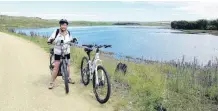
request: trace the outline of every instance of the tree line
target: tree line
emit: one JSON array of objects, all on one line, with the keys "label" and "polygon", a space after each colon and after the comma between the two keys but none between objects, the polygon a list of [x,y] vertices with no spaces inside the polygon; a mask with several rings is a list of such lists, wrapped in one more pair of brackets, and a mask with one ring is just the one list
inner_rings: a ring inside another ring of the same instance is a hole
[{"label": "tree line", "polygon": [[176,29],[187,29],[192,30],[192,29],[207,30],[218,30],[218,19],[214,20],[199,19],[201,20],[193,21],[187,21],[183,20],[179,21],[172,21],[171,24],[171,28]]},{"label": "tree line", "polygon": [[116,23],[112,24],[114,25],[142,25],[140,23],[128,22],[118,22]]}]

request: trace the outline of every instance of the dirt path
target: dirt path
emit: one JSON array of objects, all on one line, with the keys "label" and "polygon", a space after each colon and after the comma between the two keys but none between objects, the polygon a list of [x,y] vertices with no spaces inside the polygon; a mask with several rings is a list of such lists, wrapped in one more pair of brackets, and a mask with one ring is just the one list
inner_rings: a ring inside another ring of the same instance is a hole
[{"label": "dirt path", "polygon": [[64,85],[62,80],[60,77],[57,81],[58,86],[52,90],[48,90],[47,86],[50,78],[50,73],[48,67],[49,57],[47,53],[37,45],[23,39],[6,34],[0,32],[0,111],[112,111],[112,108],[108,104],[104,105],[100,105],[95,99],[93,94],[91,90],[89,90],[80,84],[77,76],[76,82],[78,82],[74,85],[70,85],[70,93],[66,96],[64,89]]}]

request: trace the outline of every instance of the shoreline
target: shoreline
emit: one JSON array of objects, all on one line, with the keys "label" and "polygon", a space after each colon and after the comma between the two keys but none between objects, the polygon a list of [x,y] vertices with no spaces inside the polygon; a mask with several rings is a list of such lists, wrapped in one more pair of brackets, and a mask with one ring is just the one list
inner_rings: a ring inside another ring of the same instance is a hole
[{"label": "shoreline", "polygon": [[218,30],[177,30],[182,32],[174,32],[172,33],[177,33],[180,34],[178,33],[187,34],[208,34],[216,36],[218,36]]},{"label": "shoreline", "polygon": [[[100,53],[105,56],[118,60],[122,60],[121,59],[128,62],[132,62],[138,64],[148,64],[161,63],[172,64],[176,64],[176,62],[182,60],[181,58],[166,60],[160,60],[150,59],[143,56],[138,57],[136,56],[125,55],[121,55],[117,53],[108,51],[105,51],[101,50]],[[17,29],[13,29],[8,31],[10,32],[23,35],[26,36],[33,37],[37,36],[38,37],[47,38],[47,36],[40,36],[39,34],[35,33],[28,35],[28,34],[24,32],[24,34],[21,30],[21,32],[15,30]],[[193,32],[188,32],[186,33],[189,34],[205,34],[200,32],[205,30],[199,30],[201,31]],[[203,66],[207,64],[209,60],[207,61],[198,63],[197,65],[199,66]],[[184,62],[188,64],[192,63],[195,58],[194,56],[193,60],[187,60],[189,61],[185,60]],[[184,32],[171,32],[174,33],[181,33],[183,34],[187,32]],[[75,47],[80,48],[85,48],[83,47],[78,45]],[[135,26],[138,27],[147,27],[145,26]],[[180,57],[185,57],[185,55],[181,55]],[[120,27],[124,27],[126,26],[122,26]],[[95,27],[97,26],[92,26]],[[152,26],[155,27],[157,26]],[[89,27],[88,25],[87,27]],[[127,25],[126,27],[128,27]],[[182,31],[181,29],[180,31]],[[187,31],[186,29],[185,31]],[[193,29],[192,31],[194,31]],[[18,29],[19,31],[19,28]]]}]

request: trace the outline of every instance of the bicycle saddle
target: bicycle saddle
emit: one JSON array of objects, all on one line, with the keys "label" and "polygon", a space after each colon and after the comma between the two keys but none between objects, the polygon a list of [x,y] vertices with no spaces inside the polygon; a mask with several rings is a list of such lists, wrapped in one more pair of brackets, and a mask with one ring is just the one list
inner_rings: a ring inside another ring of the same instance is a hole
[{"label": "bicycle saddle", "polygon": [[94,50],[91,48],[84,48],[85,52],[90,52]]}]

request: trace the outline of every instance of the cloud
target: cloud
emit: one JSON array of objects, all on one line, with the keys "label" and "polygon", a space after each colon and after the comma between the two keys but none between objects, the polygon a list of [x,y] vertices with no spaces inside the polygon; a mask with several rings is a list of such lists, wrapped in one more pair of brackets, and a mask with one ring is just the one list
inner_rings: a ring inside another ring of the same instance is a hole
[{"label": "cloud", "polygon": [[19,16],[21,14],[18,12],[0,12],[0,15],[8,15],[15,16]]},{"label": "cloud", "polygon": [[32,17],[36,17],[34,13],[26,14],[28,13],[16,12],[0,12],[0,15],[4,15],[13,16],[21,16]]},{"label": "cloud", "polygon": [[138,1],[130,0],[121,0],[121,2],[126,3],[128,3],[133,4],[137,2]]},{"label": "cloud", "polygon": [[132,10],[139,11],[146,11],[146,9],[144,8],[132,8]]},{"label": "cloud", "polygon": [[76,13],[68,14],[70,13],[65,13],[57,14],[49,13],[45,14],[47,13],[42,14],[40,13],[41,14],[37,13],[28,13],[12,12],[0,12],[0,15],[4,15],[15,16],[20,16],[35,17],[39,17],[45,19],[61,19],[63,18],[71,20],[81,20],[85,18],[100,20],[99,16],[97,16],[93,14],[86,14]]},{"label": "cloud", "polygon": [[[190,2],[188,1],[184,2],[178,1],[180,2],[167,1],[169,2],[163,1],[152,1],[142,2],[125,0],[121,0],[122,4],[118,3],[117,5],[121,5],[116,7],[112,6],[105,6],[108,4],[102,4],[103,2],[100,4],[94,3],[96,4],[91,4],[87,3],[75,5],[69,5],[69,9],[66,10],[52,7],[54,5],[49,5],[45,7],[39,9],[38,5],[30,3],[28,5],[21,3],[0,3],[0,14],[7,15],[15,16],[19,16],[38,17],[46,19],[58,19],[65,18],[71,20],[75,20],[108,21],[115,21],[119,20],[128,21],[143,21],[176,20],[182,20],[180,19],[189,20],[194,20],[202,18],[209,19],[214,19],[218,17],[218,12],[217,14],[218,6],[218,2]],[[27,10],[26,6],[31,7]]]},{"label": "cloud", "polygon": [[173,10],[181,12],[182,10],[182,12],[186,12],[188,14],[197,15],[203,18],[210,19],[214,19],[218,17],[218,12],[217,14],[218,6],[218,2],[190,2],[185,4],[184,4],[181,6],[174,8]]},{"label": "cloud", "polygon": [[97,16],[93,14],[81,14],[75,13],[69,14],[64,13],[60,14],[37,14],[36,16],[41,18],[48,19],[62,19],[63,18],[71,20],[81,20],[85,18],[94,19],[100,19],[99,16]]},{"label": "cloud", "polygon": [[96,17],[96,15],[88,14],[77,14],[73,13],[75,14],[69,14],[64,13],[60,14],[37,14],[37,16],[42,17],[48,18],[57,17],[65,16],[68,17],[73,17],[77,16],[82,17]]}]

